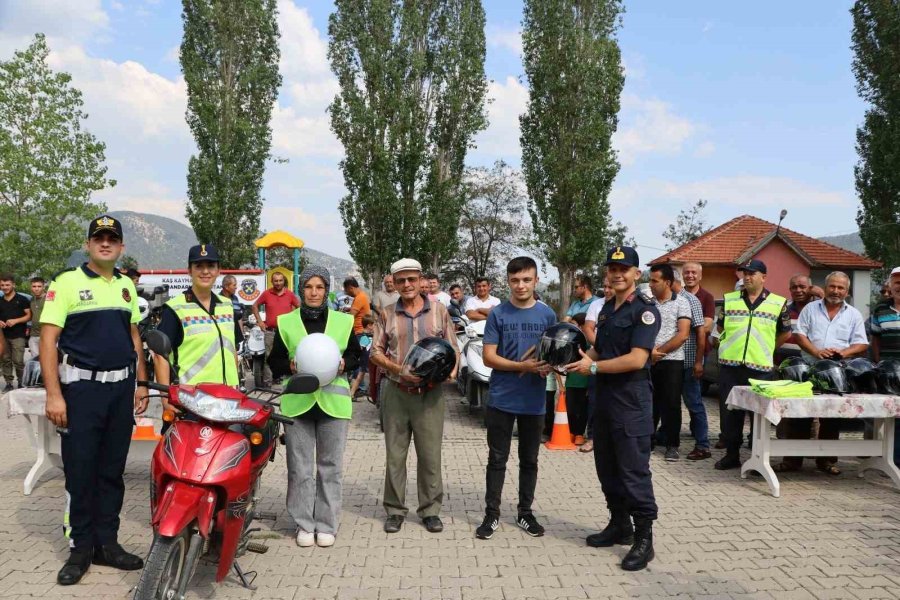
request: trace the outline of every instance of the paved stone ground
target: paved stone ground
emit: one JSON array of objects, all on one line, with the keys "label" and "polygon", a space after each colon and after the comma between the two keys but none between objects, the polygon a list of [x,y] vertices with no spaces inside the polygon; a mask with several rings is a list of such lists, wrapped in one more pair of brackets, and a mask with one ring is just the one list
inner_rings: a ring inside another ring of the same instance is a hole
[{"label": "paved stone ground", "polygon": [[[279,513],[277,521],[260,524],[270,549],[266,555],[249,555],[240,560],[245,569],[258,571],[256,592],[245,591],[231,577],[215,585],[212,566],[201,566],[189,593],[189,598],[369,598],[382,600],[444,598],[466,600],[478,598],[742,598],[786,600],[792,598],[900,598],[900,493],[877,473],[858,480],[851,462],[841,464],[845,474],[835,478],[816,472],[809,460],[803,473],[784,476],[780,500],[770,496],[762,479],[740,481],[737,471],[716,472],[711,461],[665,463],[657,452],[652,460],[654,482],[661,513],[655,531],[656,558],[645,572],[625,573],[617,565],[627,548],[589,549],[583,537],[605,523],[607,515],[590,454],[541,451],[536,514],[547,529],[546,537],[531,539],[514,525],[517,477],[515,459],[511,459],[500,529],[490,541],[475,540],[474,530],[482,519],[486,443],[483,429],[448,388],[448,418],[444,442],[445,532],[429,535],[413,515],[398,535],[382,533],[383,444],[372,405],[357,403],[346,455],[343,524],[334,548],[299,549],[293,542],[293,528],[284,508],[285,470],[283,456],[264,473],[264,509]],[[22,482],[34,458],[20,417],[0,422],[0,599],[75,597],[127,598],[139,575],[94,566],[79,586],[56,587],[55,576],[67,552],[60,525],[64,489],[61,475],[46,475],[31,497],[22,496]],[[150,545],[148,471],[146,465],[129,462],[120,542],[131,549],[145,554]],[[410,453],[409,503],[415,508],[415,455]],[[707,401],[713,430],[718,422],[715,402]]]}]

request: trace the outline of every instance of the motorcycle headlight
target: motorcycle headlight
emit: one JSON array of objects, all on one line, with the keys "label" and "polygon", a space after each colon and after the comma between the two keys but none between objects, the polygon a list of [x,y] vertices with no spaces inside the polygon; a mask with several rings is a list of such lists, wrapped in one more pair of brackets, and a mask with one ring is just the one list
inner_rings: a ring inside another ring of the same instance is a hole
[{"label": "motorcycle headlight", "polygon": [[207,420],[217,422],[244,422],[250,420],[256,412],[254,409],[240,408],[238,400],[216,398],[197,389],[193,395],[180,389],[178,395],[179,402],[185,409]]}]

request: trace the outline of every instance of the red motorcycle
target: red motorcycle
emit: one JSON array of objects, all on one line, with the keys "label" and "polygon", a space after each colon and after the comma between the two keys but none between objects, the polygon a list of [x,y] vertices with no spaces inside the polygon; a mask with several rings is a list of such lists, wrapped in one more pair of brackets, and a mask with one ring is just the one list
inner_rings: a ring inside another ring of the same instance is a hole
[{"label": "red motorcycle", "polygon": [[[154,530],[154,539],[134,596],[135,600],[164,600],[183,599],[189,582],[201,557],[217,563],[216,582],[221,581],[232,568],[244,586],[252,589],[251,573],[245,573],[235,560],[247,551],[264,553],[268,547],[250,539],[252,521],[259,516],[256,509],[262,471],[272,458],[279,435],[279,423],[291,424],[293,420],[276,413],[274,399],[282,393],[311,393],[319,387],[317,377],[300,374],[290,379],[283,392],[265,391],[269,399],[252,398],[231,387],[221,384],[180,385],[176,382],[168,386],[147,382],[149,388],[164,393],[170,404],[182,411],[179,416],[167,410],[163,417],[170,425],[153,454],[151,465],[151,523]],[[158,356],[169,356],[171,349],[169,339],[159,331],[148,332],[147,346]]]}]

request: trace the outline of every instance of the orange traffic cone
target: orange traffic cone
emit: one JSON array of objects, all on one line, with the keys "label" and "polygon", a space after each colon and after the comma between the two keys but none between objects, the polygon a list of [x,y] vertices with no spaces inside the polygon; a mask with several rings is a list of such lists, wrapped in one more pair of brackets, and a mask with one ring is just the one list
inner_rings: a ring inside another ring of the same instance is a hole
[{"label": "orange traffic cone", "polygon": [[575,450],[576,447],[572,441],[568,423],[565,390],[561,389],[559,393],[559,397],[556,408],[551,439],[545,445],[548,450]]},{"label": "orange traffic cone", "polygon": [[132,435],[132,440],[137,441],[151,441],[155,442],[162,438],[161,436],[155,432],[153,421],[147,418],[138,418],[136,421],[136,425]]}]

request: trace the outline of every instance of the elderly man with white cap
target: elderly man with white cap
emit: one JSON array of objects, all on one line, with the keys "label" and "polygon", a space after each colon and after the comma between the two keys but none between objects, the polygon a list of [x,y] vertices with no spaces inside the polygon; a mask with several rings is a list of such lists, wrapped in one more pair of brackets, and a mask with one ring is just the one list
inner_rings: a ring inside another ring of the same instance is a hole
[{"label": "elderly man with white cap", "polygon": [[[445,406],[440,386],[426,384],[404,367],[403,362],[410,348],[421,339],[434,336],[447,340],[459,355],[453,325],[446,307],[420,292],[422,268],[418,261],[407,258],[393,263],[391,271],[399,298],[396,302],[380,308],[377,313],[370,360],[384,371],[388,380],[381,395],[386,453],[386,469],[383,505],[388,516],[383,527],[386,533],[395,533],[400,530],[408,510],[405,502],[407,475],[406,466],[410,440],[415,444],[417,459],[418,515],[429,532],[436,533],[444,529],[439,516],[443,498],[441,451]],[[457,374],[455,366],[451,378]]]}]

